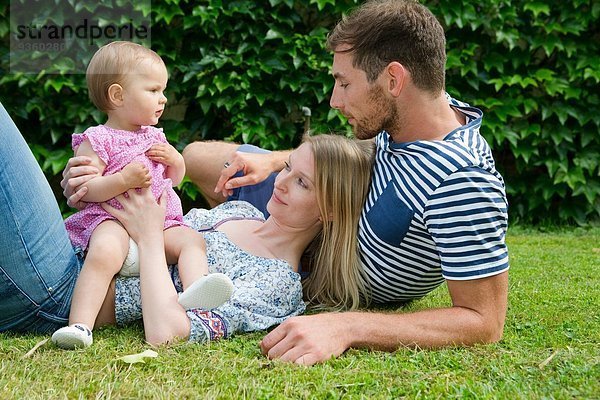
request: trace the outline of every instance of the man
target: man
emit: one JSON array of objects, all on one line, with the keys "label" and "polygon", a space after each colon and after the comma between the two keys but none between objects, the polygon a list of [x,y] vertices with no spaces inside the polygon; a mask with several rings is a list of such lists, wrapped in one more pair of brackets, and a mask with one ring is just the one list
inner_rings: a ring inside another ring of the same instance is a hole
[{"label": "man", "polygon": [[[308,365],[324,361],[352,347],[392,351],[404,346],[427,348],[495,342],[502,337],[507,305],[508,279],[508,255],[504,239],[507,223],[507,206],[503,180],[495,169],[489,146],[479,134],[482,112],[445,95],[445,39],[442,27],[428,9],[413,0],[367,1],[338,24],[329,35],[327,45],[334,54],[332,71],[335,82],[330,105],[347,117],[358,140],[375,138],[377,151],[370,191],[366,199],[359,226],[361,258],[373,303],[402,302],[420,298],[445,281],[452,301],[451,307],[399,314],[362,312],[326,313],[291,318],[266,335],[259,345],[267,357]],[[265,154],[248,153],[232,144],[198,142],[189,145],[184,152],[188,174],[215,205],[233,194],[235,198],[248,199],[258,206],[270,197],[268,180],[253,186],[242,186],[260,182],[272,172],[280,170],[287,155],[284,151]],[[78,200],[76,193],[70,200],[70,205]],[[244,176],[233,176],[241,170]]]}]

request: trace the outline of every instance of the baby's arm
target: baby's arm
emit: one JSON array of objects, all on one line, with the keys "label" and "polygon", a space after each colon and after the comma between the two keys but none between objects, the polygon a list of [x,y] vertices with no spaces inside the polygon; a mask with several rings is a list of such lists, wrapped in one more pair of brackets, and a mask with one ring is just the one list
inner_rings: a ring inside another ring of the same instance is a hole
[{"label": "baby's arm", "polygon": [[183,157],[173,146],[167,143],[155,143],[145,154],[152,160],[164,164],[166,167],[166,178],[170,178],[172,181],[174,186],[178,185],[183,180],[185,173],[185,165]]},{"label": "baby's arm", "polygon": [[150,187],[151,183],[151,176],[146,167],[139,163],[131,163],[125,166],[120,172],[111,175],[101,176],[107,166],[104,162],[93,150],[91,144],[88,140],[84,140],[76,151],[76,156],[89,156],[92,160],[91,165],[99,169],[99,175],[84,184],[88,189],[88,193],[82,198],[82,201],[91,202],[104,202],[132,188]]}]

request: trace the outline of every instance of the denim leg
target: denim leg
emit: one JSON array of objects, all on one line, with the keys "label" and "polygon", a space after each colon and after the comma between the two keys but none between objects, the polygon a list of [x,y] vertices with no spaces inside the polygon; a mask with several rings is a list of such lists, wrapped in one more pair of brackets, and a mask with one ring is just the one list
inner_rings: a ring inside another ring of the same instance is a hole
[{"label": "denim leg", "polygon": [[1,103],[0,106],[0,330],[47,332],[67,323],[73,288],[82,262],[71,246],[54,194],[27,144]]},{"label": "denim leg", "polygon": [[[273,192],[274,184],[277,173],[272,173],[266,180],[257,184],[234,189],[233,194],[226,200],[240,200],[247,201],[264,214],[265,218],[268,218],[270,214],[267,210],[267,204],[271,197]],[[253,145],[243,144],[238,147],[237,151],[248,153],[269,153],[269,151]],[[244,172],[240,171],[234,176],[242,176]]]}]

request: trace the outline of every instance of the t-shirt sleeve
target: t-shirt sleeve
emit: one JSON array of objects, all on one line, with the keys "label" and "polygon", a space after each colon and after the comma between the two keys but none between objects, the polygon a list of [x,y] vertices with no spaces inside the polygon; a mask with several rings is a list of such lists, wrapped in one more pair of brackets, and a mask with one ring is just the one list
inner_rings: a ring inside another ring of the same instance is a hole
[{"label": "t-shirt sleeve", "polygon": [[151,129],[152,134],[154,139],[156,142],[163,143],[168,143],[168,141],[166,137],[162,128],[157,128],[149,125],[148,129]]},{"label": "t-shirt sleeve", "polygon": [[505,242],[505,235],[507,228],[507,203],[503,184],[492,174],[478,167],[466,167],[452,174],[435,190],[425,208],[424,216],[425,222],[439,252],[443,277],[449,280],[467,280],[496,275],[509,269],[508,251]]},{"label": "t-shirt sleeve", "polygon": [[90,142],[92,149],[105,164],[108,165],[110,160],[108,149],[111,145],[106,141],[110,140],[110,135],[105,134],[99,129],[93,127],[87,129],[84,133],[72,135],[72,147],[74,151],[86,140]]}]

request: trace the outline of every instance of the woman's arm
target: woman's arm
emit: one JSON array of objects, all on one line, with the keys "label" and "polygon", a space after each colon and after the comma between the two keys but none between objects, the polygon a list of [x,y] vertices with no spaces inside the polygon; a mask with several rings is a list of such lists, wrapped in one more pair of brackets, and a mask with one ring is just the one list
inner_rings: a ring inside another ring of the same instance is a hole
[{"label": "woman's arm", "polygon": [[128,191],[128,198],[122,195],[115,197],[123,205],[123,210],[118,210],[105,203],[101,204],[103,208],[114,216],[121,222],[138,246],[140,257],[140,278],[143,320],[146,340],[153,345],[170,343],[177,339],[184,339],[189,336],[190,322],[184,309],[178,303],[178,296],[168,271],[165,257],[163,228],[165,215],[166,199],[164,193],[157,204],[148,188],[144,188],[140,192],[134,191]]},{"label": "woman's arm", "polygon": [[84,183],[88,190],[81,200],[87,202],[104,202],[132,188],[139,188],[151,186],[151,176],[146,167],[139,163],[131,163],[125,166],[120,172],[105,176],[101,176],[107,166],[94,151],[89,141],[85,139],[77,149],[76,156],[88,156],[91,160],[90,166],[96,167],[99,171],[97,176]]}]

